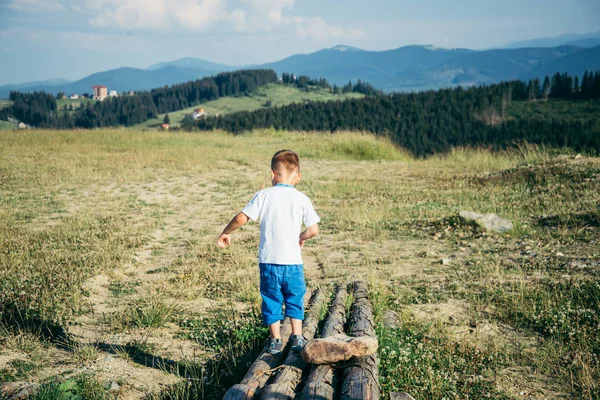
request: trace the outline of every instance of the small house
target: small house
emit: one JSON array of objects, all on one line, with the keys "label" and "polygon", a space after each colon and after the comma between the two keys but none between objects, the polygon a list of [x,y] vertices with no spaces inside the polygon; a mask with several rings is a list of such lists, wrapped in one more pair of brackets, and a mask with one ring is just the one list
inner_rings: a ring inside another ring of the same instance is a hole
[{"label": "small house", "polygon": [[170,125],[166,123],[163,123],[161,126],[162,129],[165,130],[169,130]]},{"label": "small house", "polygon": [[27,129],[27,125],[25,123],[21,122],[18,123],[18,128],[21,129]]},{"label": "small house", "polygon": [[79,95],[77,94],[72,94],[70,97],[70,99],[74,100],[79,98]]},{"label": "small house", "polygon": [[199,108],[195,109],[192,115],[193,119],[195,120],[206,117],[209,114],[202,108]]},{"label": "small house", "polygon": [[117,97],[118,95],[117,91],[116,90],[112,90],[109,92],[109,96],[112,97]]}]

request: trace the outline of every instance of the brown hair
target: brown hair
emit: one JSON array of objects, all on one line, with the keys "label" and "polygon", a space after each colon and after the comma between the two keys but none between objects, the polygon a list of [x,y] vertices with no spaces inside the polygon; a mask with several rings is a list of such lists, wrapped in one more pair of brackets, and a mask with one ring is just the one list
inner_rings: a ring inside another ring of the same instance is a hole
[{"label": "brown hair", "polygon": [[280,150],[275,153],[271,161],[271,169],[275,170],[281,165],[285,167],[288,172],[292,172],[296,170],[300,171],[300,162],[298,154],[290,150]]}]

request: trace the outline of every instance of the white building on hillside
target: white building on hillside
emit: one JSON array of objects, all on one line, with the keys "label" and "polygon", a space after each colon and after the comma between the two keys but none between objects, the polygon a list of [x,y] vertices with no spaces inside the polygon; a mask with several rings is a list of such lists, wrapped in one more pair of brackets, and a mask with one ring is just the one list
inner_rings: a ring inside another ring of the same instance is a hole
[{"label": "white building on hillside", "polygon": [[193,119],[195,120],[206,117],[209,114],[202,108],[199,108],[195,109],[192,115]]},{"label": "white building on hillside", "polygon": [[110,97],[117,97],[118,95],[117,91],[115,90],[111,90],[109,94]]},{"label": "white building on hillside", "polygon": [[72,94],[70,97],[70,99],[78,99],[79,97],[79,95],[77,94]]}]

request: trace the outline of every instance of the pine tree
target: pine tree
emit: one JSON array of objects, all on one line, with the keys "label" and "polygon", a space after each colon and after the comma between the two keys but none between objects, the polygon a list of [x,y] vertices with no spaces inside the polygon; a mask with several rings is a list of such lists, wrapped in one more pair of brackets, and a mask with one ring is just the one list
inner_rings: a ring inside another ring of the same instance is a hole
[{"label": "pine tree", "polygon": [[163,124],[170,124],[170,119],[168,113],[166,114],[165,115],[163,119]]}]

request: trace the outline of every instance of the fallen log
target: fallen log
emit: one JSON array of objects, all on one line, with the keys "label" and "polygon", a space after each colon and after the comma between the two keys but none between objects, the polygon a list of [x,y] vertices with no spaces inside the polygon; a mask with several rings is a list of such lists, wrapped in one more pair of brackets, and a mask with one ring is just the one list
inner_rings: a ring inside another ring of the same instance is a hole
[{"label": "fallen log", "polygon": [[[303,399],[322,400],[333,399],[336,387],[334,370],[332,365],[320,365],[312,367],[301,397]],[[339,285],[336,294],[329,311],[328,315],[321,333],[321,337],[326,338],[334,335],[343,333],[346,319],[346,302],[348,295],[346,288]]]},{"label": "fallen log", "polygon": [[325,338],[312,340],[302,351],[302,357],[306,364],[332,364],[337,362],[350,360],[353,357],[365,357],[376,353],[378,346],[378,339],[367,336],[353,337],[343,334],[339,334]]},{"label": "fallen log", "polygon": [[[341,387],[341,400],[378,400],[380,396],[380,392],[378,384],[378,371],[377,354],[371,356],[353,359],[350,364],[344,369],[343,380]],[[353,283],[353,292],[355,300],[350,317],[350,323],[349,334],[356,337],[367,336],[376,338],[372,306],[371,305],[368,298],[368,288],[364,282],[357,281]]]},{"label": "fallen log", "polygon": [[[306,365],[303,360],[299,352],[290,351],[285,360],[271,384],[267,385],[261,393],[260,398],[272,400],[277,399],[284,399],[289,400],[294,399],[297,387],[301,380],[302,372]],[[311,302],[311,308],[306,317],[303,323],[303,335],[308,341],[312,340],[317,330],[319,321],[319,314],[325,300],[325,296],[322,290],[317,289]]]},{"label": "fallen log", "polygon": [[[259,355],[256,360],[251,366],[241,382],[230,388],[226,393],[223,400],[243,400],[252,399],[257,391],[263,388],[266,383],[269,379],[275,367],[280,363],[284,356],[284,351],[275,355],[270,354],[263,350]],[[291,335],[291,326],[289,318],[285,318],[281,328],[281,337],[282,343],[284,350]],[[311,297],[311,292],[308,288],[304,298],[305,307]]]}]

